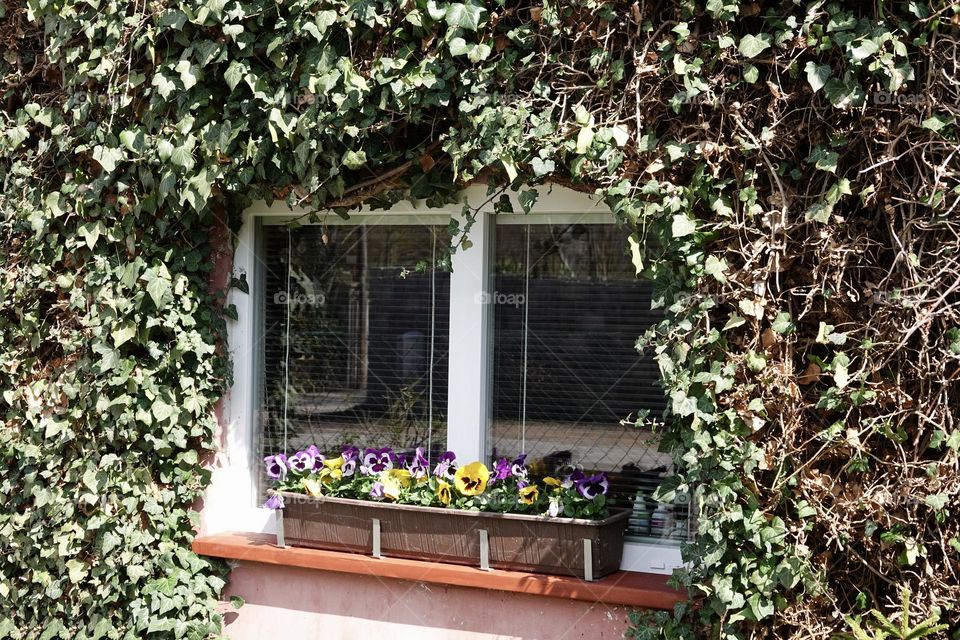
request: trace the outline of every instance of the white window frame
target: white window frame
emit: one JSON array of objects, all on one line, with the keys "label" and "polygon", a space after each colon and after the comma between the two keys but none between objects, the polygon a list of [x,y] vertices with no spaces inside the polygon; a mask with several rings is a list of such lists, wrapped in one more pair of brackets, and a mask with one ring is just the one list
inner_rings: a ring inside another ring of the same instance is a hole
[{"label": "white window frame", "polygon": [[[487,291],[492,277],[494,224],[581,223],[610,223],[612,213],[596,198],[556,185],[537,188],[539,196],[530,214],[524,214],[512,193],[514,214],[494,214],[492,201],[481,208],[468,235],[473,246],[453,255],[450,285],[448,427],[447,446],[465,460],[485,460],[491,430],[493,317],[491,304],[477,304],[477,298]],[[256,202],[243,213],[241,228],[235,239],[233,275],[247,279],[250,294],[231,288],[226,301],[237,308],[238,320],[228,322],[228,338],[233,368],[233,382],[221,404],[221,449],[213,463],[213,476],[202,513],[201,532],[207,534],[231,531],[275,533],[275,515],[258,504],[258,479],[262,472],[259,456],[256,419],[258,398],[257,382],[261,360],[259,333],[262,269],[258,268],[258,230],[261,224],[279,224],[306,214],[288,208],[283,202],[265,203]],[[462,203],[429,209],[422,203],[404,202],[387,211],[363,209],[352,213],[347,221],[331,213],[323,216],[327,224],[447,224],[452,217],[462,222]],[[666,574],[683,565],[679,547],[668,541],[626,542],[621,566],[622,570]],[[462,199],[475,206],[488,200],[485,187],[471,187],[464,190]]]}]

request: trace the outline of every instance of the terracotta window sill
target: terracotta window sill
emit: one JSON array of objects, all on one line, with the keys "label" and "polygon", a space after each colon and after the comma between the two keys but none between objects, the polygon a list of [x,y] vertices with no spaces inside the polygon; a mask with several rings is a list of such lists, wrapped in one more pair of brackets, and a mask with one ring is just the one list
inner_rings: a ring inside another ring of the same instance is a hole
[{"label": "terracotta window sill", "polygon": [[293,547],[279,548],[273,535],[245,533],[225,533],[195,538],[192,550],[202,555],[243,561],[376,576],[421,582],[503,591],[651,609],[671,609],[686,596],[667,585],[667,576],[621,571],[594,582],[586,582],[577,578],[501,570],[484,571],[475,567],[392,558],[375,558],[359,554]]}]

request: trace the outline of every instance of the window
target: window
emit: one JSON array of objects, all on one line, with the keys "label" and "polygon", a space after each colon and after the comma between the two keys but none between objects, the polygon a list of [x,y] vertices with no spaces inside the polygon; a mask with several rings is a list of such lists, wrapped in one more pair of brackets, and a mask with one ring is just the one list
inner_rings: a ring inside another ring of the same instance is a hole
[{"label": "window", "polygon": [[450,272],[437,268],[437,256],[444,256],[449,243],[446,227],[421,225],[311,225],[292,228],[286,225],[267,225],[261,231],[265,270],[262,331],[264,352],[261,376],[260,424],[262,452],[295,451],[315,443],[323,451],[337,451],[346,444],[361,446],[390,446],[398,451],[411,451],[420,446],[438,456],[447,444],[445,423]]},{"label": "window", "polygon": [[[332,452],[343,444],[386,444],[402,450],[422,446],[434,456],[450,447],[462,458],[490,460],[524,453],[542,474],[568,463],[610,473],[613,499],[633,512],[623,566],[629,570],[667,572],[681,563],[677,541],[689,535],[687,508],[654,502],[653,492],[670,470],[670,457],[657,451],[654,434],[626,423],[643,408],[656,415],[665,404],[653,358],[637,350],[637,340],[659,316],[651,308],[651,286],[637,279],[627,251],[626,232],[584,195],[543,191],[533,214],[480,214],[470,234],[471,248],[448,255],[450,220],[461,215],[459,206],[443,209],[396,206],[392,211],[355,213],[346,221],[329,214],[315,224],[288,225],[297,215],[280,205],[257,205],[245,215],[234,269],[253,283],[250,296],[230,294],[241,319],[229,328],[236,370],[227,410],[229,422],[238,424],[237,442],[228,446],[235,485],[223,491],[234,496],[241,480],[250,492],[224,509],[218,529],[271,530],[272,515],[257,507],[262,487],[259,461],[268,451],[293,451],[313,443]],[[482,190],[467,190],[473,202],[487,200]]]},{"label": "window", "polygon": [[638,337],[661,317],[651,308],[652,286],[639,280],[626,250],[628,233],[614,224],[579,221],[560,224],[498,224],[495,235],[494,290],[489,297],[495,308],[492,457],[514,457],[525,452],[534,466],[552,474],[565,465],[576,464],[595,472],[607,471],[611,480],[610,497],[616,504],[633,508],[629,534],[635,538],[684,539],[687,533],[687,511],[653,501],[652,494],[672,463],[669,455],[656,452],[652,433],[621,423],[642,408],[656,415],[665,405],[656,364],[637,350]]}]

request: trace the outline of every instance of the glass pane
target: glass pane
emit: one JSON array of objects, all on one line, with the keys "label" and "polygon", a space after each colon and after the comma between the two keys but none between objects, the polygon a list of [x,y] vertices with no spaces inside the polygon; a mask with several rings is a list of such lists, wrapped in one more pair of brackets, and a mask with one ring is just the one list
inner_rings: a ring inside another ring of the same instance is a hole
[{"label": "glass pane", "polygon": [[638,338],[661,317],[651,307],[651,285],[638,279],[627,251],[627,231],[610,224],[499,226],[496,230],[494,291],[489,297],[495,309],[495,339],[492,450],[495,458],[514,456],[524,451],[542,473],[553,473],[563,464],[581,465],[588,472],[608,471],[615,505],[634,509],[630,535],[672,539],[686,537],[687,509],[657,504],[650,495],[671,470],[671,456],[658,452],[656,437],[648,430],[620,424],[644,408],[658,416],[665,403],[656,362],[636,349]]},{"label": "glass pane", "polygon": [[293,229],[283,226],[264,226],[262,239],[264,268],[263,346],[260,421],[262,454],[282,451],[291,454],[314,443],[325,453],[337,453],[342,445],[387,446],[406,452],[419,446],[441,453],[445,447],[448,363],[449,271],[433,267],[444,255],[449,242],[445,226],[312,226]]}]

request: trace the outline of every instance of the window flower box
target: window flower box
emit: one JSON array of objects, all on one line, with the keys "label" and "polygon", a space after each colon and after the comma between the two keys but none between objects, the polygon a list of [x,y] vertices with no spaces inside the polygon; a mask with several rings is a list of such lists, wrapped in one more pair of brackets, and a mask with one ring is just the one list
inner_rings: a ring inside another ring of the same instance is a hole
[{"label": "window flower box", "polygon": [[280,492],[285,507],[279,511],[278,524],[284,543],[290,545],[476,566],[574,576],[597,579],[619,569],[629,511],[620,510],[600,520],[472,511],[329,497],[312,497],[289,492]]},{"label": "window flower box", "polygon": [[278,482],[266,505],[277,510],[279,544],[479,566],[484,569],[505,569],[578,576],[588,580],[600,578],[619,569],[630,510],[609,511],[604,503],[608,484],[605,475],[587,476],[575,468],[560,477],[533,478],[527,471],[522,457],[512,463],[500,459],[490,471],[478,461],[458,468],[452,452],[442,455],[432,471],[420,448],[409,462],[388,449],[345,448],[341,456],[327,458],[313,447],[290,456],[268,456],[265,460],[267,474]]}]

